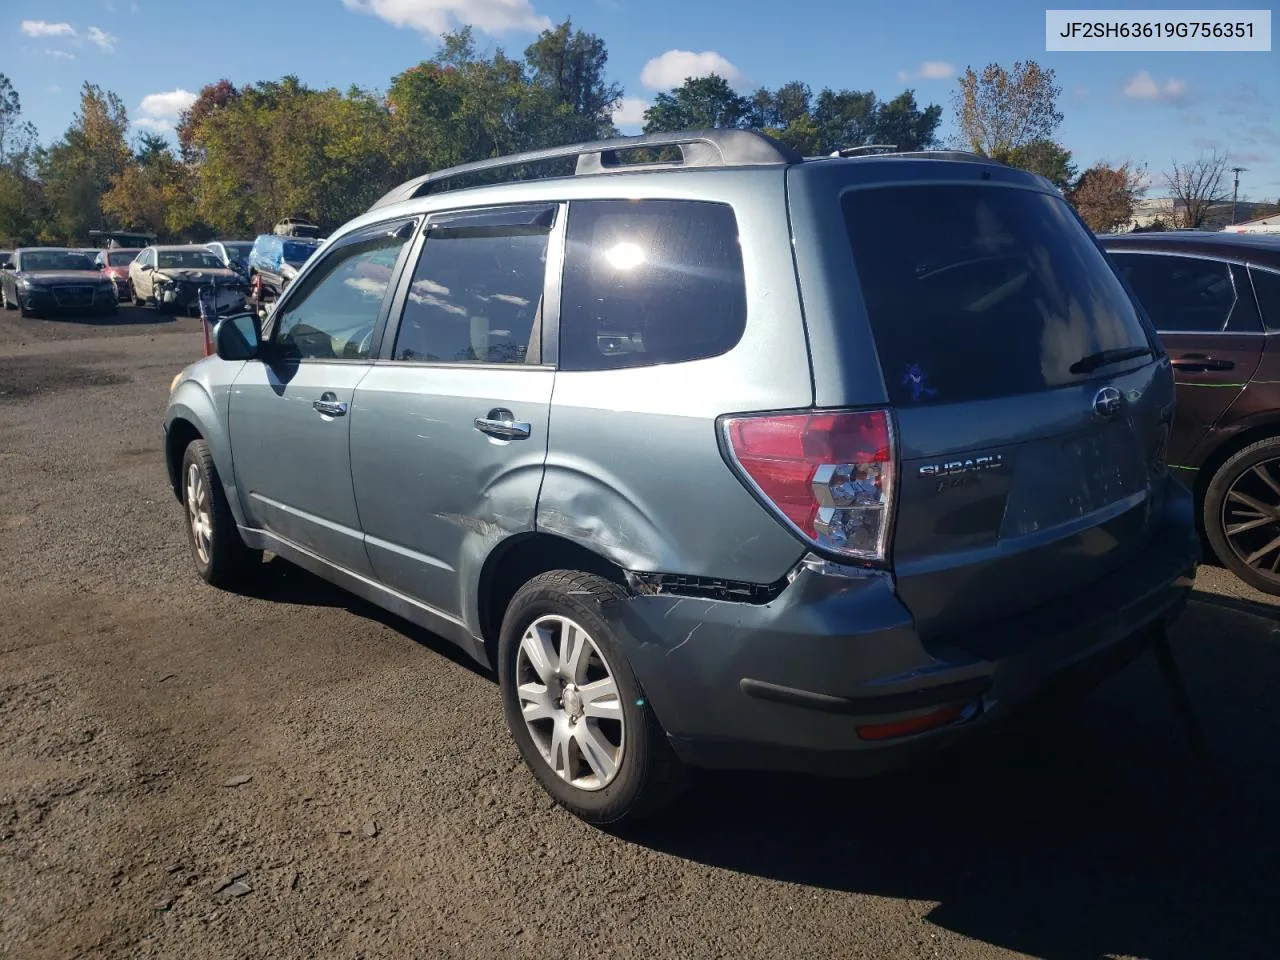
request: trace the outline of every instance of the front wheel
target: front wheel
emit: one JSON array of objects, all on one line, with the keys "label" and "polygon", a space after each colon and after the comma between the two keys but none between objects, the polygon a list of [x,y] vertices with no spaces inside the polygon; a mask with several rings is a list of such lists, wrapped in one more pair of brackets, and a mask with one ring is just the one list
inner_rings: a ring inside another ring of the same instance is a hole
[{"label": "front wheel", "polygon": [[0,306],[2,306],[4,310],[8,311],[16,309],[16,304],[8,300],[7,293],[2,284],[0,284]]},{"label": "front wheel", "polygon": [[218,587],[229,587],[241,582],[261,563],[262,552],[248,548],[242,541],[215,467],[208,443],[204,439],[192,441],[186,449],[181,468],[181,488],[190,551],[198,573],[206,582]]},{"label": "front wheel", "polygon": [[617,584],[584,572],[561,570],[538,575],[519,589],[506,611],[499,641],[499,680],[506,722],[523,758],[544,790],[565,809],[591,824],[614,825],[652,815],[677,797],[683,780],[680,765],[644,696],[620,645],[602,613],[601,605],[625,600],[626,594]]},{"label": "front wheel", "polygon": [[1208,485],[1204,499],[1203,516],[1206,536],[1218,559],[1244,582],[1267,594],[1280,595],[1280,438],[1268,438],[1246,447],[1229,458],[1216,472]]}]

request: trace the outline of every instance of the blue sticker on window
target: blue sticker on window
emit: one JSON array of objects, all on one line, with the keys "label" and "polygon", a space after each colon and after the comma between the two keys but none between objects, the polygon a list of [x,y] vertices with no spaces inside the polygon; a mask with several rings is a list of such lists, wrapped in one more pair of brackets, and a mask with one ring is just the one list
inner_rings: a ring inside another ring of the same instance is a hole
[{"label": "blue sticker on window", "polygon": [[902,386],[910,388],[912,402],[918,402],[922,399],[937,397],[938,391],[927,384],[928,374],[923,371],[919,364],[913,363],[908,366],[902,380]]}]

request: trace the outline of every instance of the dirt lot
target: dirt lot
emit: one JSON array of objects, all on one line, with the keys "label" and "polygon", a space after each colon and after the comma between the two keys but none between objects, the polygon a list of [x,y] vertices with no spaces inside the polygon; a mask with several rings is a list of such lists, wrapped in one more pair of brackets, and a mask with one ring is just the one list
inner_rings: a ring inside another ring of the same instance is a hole
[{"label": "dirt lot", "polygon": [[736,957],[1274,957],[1280,819],[1273,814],[1280,777],[1280,609],[1209,567],[1173,641],[1212,745],[1213,767],[1195,763],[1149,657],[1137,662],[1069,713],[1028,726],[1015,737],[890,780],[848,783],[750,777],[709,778],[674,816],[623,838],[596,831],[555,810],[524,771],[504,731],[494,685],[436,640],[276,560],[251,598],[212,591],[195,578],[162,466],[160,420],[171,375],[199,352],[198,324],[125,308],[113,324],[0,319],[0,955],[7,957]]}]

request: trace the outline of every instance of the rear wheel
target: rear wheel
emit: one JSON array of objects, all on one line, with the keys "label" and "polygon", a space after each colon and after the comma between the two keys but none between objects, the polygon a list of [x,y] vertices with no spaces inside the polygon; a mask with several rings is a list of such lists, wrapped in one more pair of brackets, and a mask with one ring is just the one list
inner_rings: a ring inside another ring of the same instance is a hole
[{"label": "rear wheel", "polygon": [[1214,475],[1207,488],[1204,501],[1203,517],[1206,536],[1218,559],[1242,580],[1257,589],[1273,595],[1280,595],[1280,438],[1268,438],[1246,447],[1227,460]]},{"label": "rear wheel", "polygon": [[227,587],[243,581],[261,562],[262,552],[250,549],[242,541],[216,470],[208,443],[203,439],[190,442],[184,454],[181,469],[181,488],[190,551],[198,572],[204,580],[214,586]]},{"label": "rear wheel", "polygon": [[516,593],[505,614],[499,644],[499,678],[504,711],[509,729],[525,761],[544,790],[564,808],[587,822],[600,825],[618,824],[652,815],[677,797],[683,781],[681,767],[644,696],[621,647],[601,611],[601,605],[626,599],[621,587],[596,575],[560,569],[534,577]]}]

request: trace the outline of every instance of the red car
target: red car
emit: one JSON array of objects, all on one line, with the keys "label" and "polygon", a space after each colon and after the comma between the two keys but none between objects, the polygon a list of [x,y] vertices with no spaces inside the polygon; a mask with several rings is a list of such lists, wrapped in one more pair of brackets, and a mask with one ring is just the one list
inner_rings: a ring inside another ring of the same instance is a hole
[{"label": "red car", "polygon": [[115,285],[116,297],[117,301],[127,301],[132,299],[132,291],[129,276],[129,265],[141,251],[137,249],[119,248],[113,248],[99,251],[95,261],[98,267]]}]

